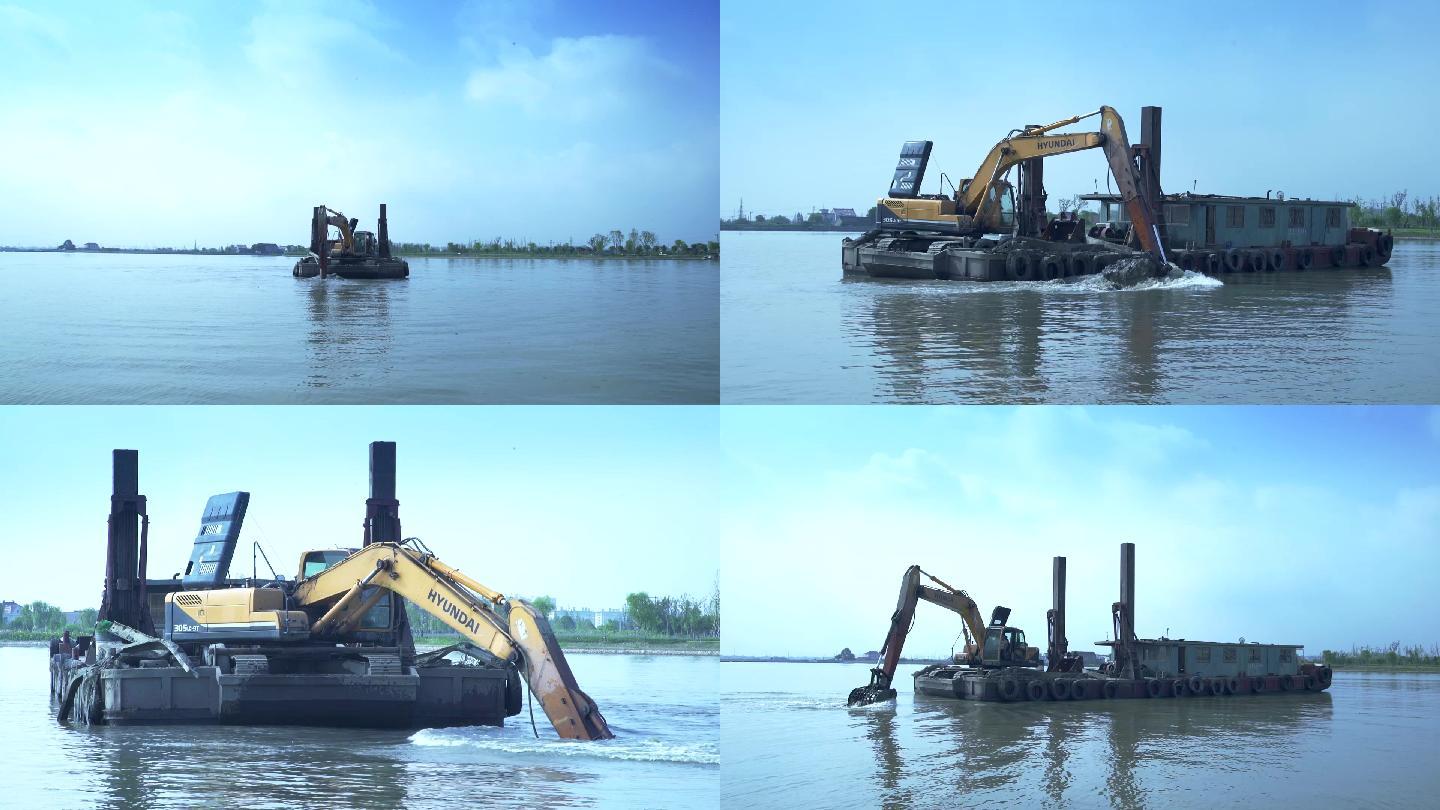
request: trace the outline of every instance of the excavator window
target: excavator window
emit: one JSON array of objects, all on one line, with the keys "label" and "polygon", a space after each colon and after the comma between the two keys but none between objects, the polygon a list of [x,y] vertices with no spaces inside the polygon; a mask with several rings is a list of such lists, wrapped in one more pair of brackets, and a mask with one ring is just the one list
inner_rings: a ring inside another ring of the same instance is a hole
[{"label": "excavator window", "polygon": [[1000,225],[1007,227],[1013,226],[1015,215],[1015,206],[1013,189],[1009,184],[1005,184],[1003,189],[998,187],[992,189],[992,194],[999,194]]},{"label": "excavator window", "polygon": [[300,578],[305,579],[320,573],[347,558],[351,552],[339,549],[306,552],[302,559],[302,567]]},{"label": "excavator window", "polygon": [[999,628],[992,628],[987,630],[982,653],[982,660],[986,660],[991,661],[999,659],[1001,655],[1002,632]]}]

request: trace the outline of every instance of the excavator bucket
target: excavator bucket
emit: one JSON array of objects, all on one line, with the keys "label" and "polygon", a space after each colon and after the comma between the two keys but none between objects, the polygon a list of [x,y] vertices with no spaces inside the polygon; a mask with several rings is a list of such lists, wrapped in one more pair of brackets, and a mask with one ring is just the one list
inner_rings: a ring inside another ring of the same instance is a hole
[{"label": "excavator bucket", "polygon": [[532,692],[538,695],[544,711],[561,737],[569,739],[594,740],[612,739],[614,735],[593,700],[579,687],[548,622],[530,603],[512,599],[509,619],[510,633],[523,657],[523,667]]},{"label": "excavator bucket", "polygon": [[895,700],[898,694],[893,688],[883,687],[878,684],[873,683],[868,685],[855,688],[850,692],[847,702],[847,706],[863,706]]}]

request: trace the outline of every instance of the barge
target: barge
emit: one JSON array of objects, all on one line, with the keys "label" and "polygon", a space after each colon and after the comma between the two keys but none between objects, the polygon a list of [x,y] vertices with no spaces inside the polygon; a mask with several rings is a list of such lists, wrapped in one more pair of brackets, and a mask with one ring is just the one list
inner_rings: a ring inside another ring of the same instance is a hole
[{"label": "barge", "polygon": [[[408,279],[409,272],[408,261],[391,256],[386,205],[381,203],[377,225],[378,234],[367,231],[357,231],[358,220],[322,205],[313,208],[309,253],[294,265],[292,275],[298,278],[307,278],[335,276],[348,279]],[[332,225],[338,230],[340,239],[334,240],[329,239],[329,229]]]},{"label": "barge", "polygon": [[[250,498],[244,491],[216,495],[206,504],[187,566],[170,579],[147,579],[149,519],[138,485],[138,453],[133,450],[115,450],[105,586],[95,634],[50,644],[51,706],[60,721],[87,724],[197,723],[280,724],[414,728],[460,725],[500,725],[523,710],[526,687],[562,737],[589,740],[613,737],[593,701],[580,690],[544,615],[524,600],[506,597],[445,564],[416,538],[402,538],[395,489],[395,444],[375,441],[370,448],[370,489],[361,548],[306,550],[293,580],[270,570],[271,578],[230,579],[229,570]],[[458,632],[461,642],[429,653],[415,650],[406,605],[430,614]],[[270,565],[257,543],[255,560]]]},{"label": "barge", "polygon": [[1010,610],[998,607],[989,627],[972,632],[974,604],[968,595],[936,580],[940,587],[921,586],[907,573],[900,606],[882,652],[882,665],[873,670],[870,684],[851,691],[850,705],[871,703],[896,697],[890,685],[917,598],[957,611],[966,618],[966,649],[955,662],[929,665],[913,673],[915,694],[938,698],[995,702],[1099,700],[1278,695],[1324,691],[1332,685],[1332,668],[1302,661],[1299,652],[1304,645],[1201,641],[1163,638],[1141,639],[1134,634],[1134,544],[1121,544],[1121,597],[1111,608],[1115,639],[1096,643],[1112,648],[1112,660],[1101,667],[1085,668],[1079,655],[1070,653],[1065,633],[1065,557],[1055,557],[1052,584],[1053,606],[1047,614],[1048,650],[1043,666],[1024,646],[1024,634],[1005,624]]},{"label": "barge", "polygon": [[[1350,227],[1348,202],[1187,194],[1166,196],[1160,188],[1161,108],[1141,108],[1142,139],[1131,146],[1122,123],[1111,108],[1046,125],[1015,130],[994,147],[971,179],[961,179],[950,194],[920,194],[932,147],[928,140],[905,144],[888,195],[877,202],[874,227],[861,236],[841,240],[842,271],[845,277],[930,280],[1041,281],[1102,274],[1121,284],[1184,270],[1210,274],[1364,268],[1383,265],[1392,256],[1393,235],[1375,229]],[[1048,219],[1042,165],[1047,156],[1094,148],[1104,149],[1119,192],[1083,195],[1079,198],[1101,204],[1101,221],[1089,228],[1073,211]],[[1099,132],[1053,132],[1097,113],[1103,117]],[[1018,169],[1018,186],[1006,180],[1011,169]],[[1129,261],[1146,253],[1146,261]]]}]

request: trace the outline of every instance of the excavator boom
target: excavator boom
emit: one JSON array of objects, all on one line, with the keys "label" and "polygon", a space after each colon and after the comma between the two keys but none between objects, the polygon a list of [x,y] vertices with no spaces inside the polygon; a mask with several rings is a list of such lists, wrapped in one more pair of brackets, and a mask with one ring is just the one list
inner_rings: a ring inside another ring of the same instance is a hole
[{"label": "excavator boom", "polygon": [[[971,179],[962,184],[954,199],[899,199],[886,197],[878,204],[889,209],[901,224],[924,226],[948,222],[953,231],[998,232],[1002,223],[996,212],[1007,173],[1016,165],[1030,159],[1100,148],[1104,150],[1111,173],[1115,178],[1141,249],[1165,262],[1155,211],[1156,201],[1146,198],[1122,119],[1112,107],[1103,106],[1095,112],[1020,131],[998,142],[987,154]],[[1100,132],[1051,133],[1055,129],[1070,125],[1095,115],[1100,116]]]},{"label": "excavator boom", "polygon": [[358,596],[366,587],[379,587],[401,596],[455,629],[471,643],[521,668],[533,693],[562,739],[606,740],[614,736],[594,702],[579,687],[546,618],[524,600],[505,598],[428,554],[401,543],[374,542],[319,573],[297,583],[293,598],[303,609],[324,614],[311,625],[312,635],[323,636],[326,632],[347,627],[374,602]]},{"label": "excavator boom", "polygon": [[[918,601],[922,599],[960,614],[972,639],[977,641],[985,637],[985,625],[977,605],[963,590],[957,590],[925,572],[917,565],[911,565],[903,575],[898,603],[884,644],[881,649],[880,665],[872,669],[870,684],[851,690],[847,705],[865,705],[893,699],[897,696],[891,684],[900,660],[904,642],[911,626]],[[932,587],[920,584],[922,574],[940,587]],[[972,645],[967,644],[967,654],[975,652]]]}]

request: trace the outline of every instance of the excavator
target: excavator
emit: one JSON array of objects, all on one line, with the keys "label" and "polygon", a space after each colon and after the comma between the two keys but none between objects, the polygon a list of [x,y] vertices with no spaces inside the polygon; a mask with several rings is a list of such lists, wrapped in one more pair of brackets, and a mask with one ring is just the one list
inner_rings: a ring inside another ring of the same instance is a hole
[{"label": "excavator", "polygon": [[[501,662],[517,667],[559,735],[566,739],[603,740],[614,736],[593,700],[580,689],[546,618],[527,601],[506,597],[440,560],[416,537],[397,542],[373,542],[362,548],[315,550],[302,554],[296,582],[277,581],[263,586],[180,591],[166,595],[164,639],[183,645],[192,655],[225,650],[225,642],[261,641],[310,647],[308,655],[230,656],[217,664],[237,672],[268,672],[274,663],[293,668],[303,659],[314,667],[328,648],[337,656],[348,654],[344,645],[373,639],[392,628],[390,597],[401,597],[446,623],[475,647]],[[398,671],[401,664],[398,658],[389,665]]]},{"label": "excavator", "polygon": [[[906,142],[887,197],[877,201],[877,227],[882,230],[912,230],[971,236],[1009,232],[1014,224],[1014,190],[1006,178],[1011,169],[1026,160],[1098,148],[1103,149],[1125,204],[1140,248],[1165,260],[1152,200],[1147,200],[1121,116],[1110,106],[1102,106],[1099,110],[1041,126],[1015,130],[990,150],[971,179],[962,179],[952,195],[918,193],[930,152],[931,141]],[[1100,115],[1100,131],[1094,132],[1053,133],[1054,130]]]},{"label": "excavator", "polygon": [[[995,281],[1043,280],[1100,273],[1124,283],[1169,272],[1156,208],[1161,194],[1148,145],[1131,146],[1121,117],[1108,105],[1098,110],[1047,124],[1016,129],[992,147],[971,177],[952,185],[952,195],[920,193],[933,143],[927,140],[905,143],[887,196],[877,201],[874,227],[860,237],[842,239],[842,265],[845,274],[889,278]],[[1105,154],[1130,220],[1087,235],[1080,217],[1068,211],[1046,224],[1043,183],[1044,157],[1100,148]],[[1083,132],[1056,131],[1098,115],[1099,131]],[[1015,191],[1007,178],[1018,165],[1021,206],[1017,211]],[[1122,264],[1122,260],[1137,256],[1136,249],[1154,260]]]},{"label": "excavator", "polygon": [[[986,669],[996,669],[1008,667],[1039,667],[1039,649],[1027,645],[1024,630],[1006,625],[1011,609],[997,606],[993,611],[989,623],[985,623],[979,607],[965,591],[955,588],[913,564],[903,575],[897,608],[891,619],[890,628],[880,652],[880,665],[872,669],[870,683],[852,690],[847,701],[849,706],[867,705],[895,699],[897,693],[891,686],[905,640],[912,625],[918,601],[924,600],[961,615],[965,642],[962,652],[955,654],[955,663]],[[923,584],[922,577],[931,581],[934,586]]]}]

